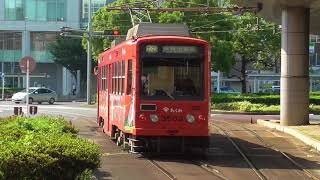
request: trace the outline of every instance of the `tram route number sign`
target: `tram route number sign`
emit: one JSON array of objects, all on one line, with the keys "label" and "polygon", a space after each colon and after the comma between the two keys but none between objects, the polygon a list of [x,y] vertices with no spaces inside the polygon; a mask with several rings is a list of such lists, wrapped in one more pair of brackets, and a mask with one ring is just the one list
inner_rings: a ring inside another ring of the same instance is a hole
[{"label": "tram route number sign", "polygon": [[33,58],[29,56],[26,56],[22,58],[19,64],[20,68],[23,73],[27,73],[28,63],[29,61],[29,72],[30,74],[33,70],[34,72],[35,66],[36,68],[36,63],[34,59]]}]

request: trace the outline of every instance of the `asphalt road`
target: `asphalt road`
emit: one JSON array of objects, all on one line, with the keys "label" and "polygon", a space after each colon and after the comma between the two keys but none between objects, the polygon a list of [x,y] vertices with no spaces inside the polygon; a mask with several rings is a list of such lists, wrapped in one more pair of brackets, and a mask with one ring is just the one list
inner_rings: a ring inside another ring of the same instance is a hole
[{"label": "asphalt road", "polygon": [[[170,156],[168,157],[159,157],[151,159],[139,154],[130,154],[115,145],[115,143],[108,138],[95,123],[96,115],[96,109],[86,107],[84,103],[59,103],[52,105],[43,104],[38,106],[39,110],[39,114],[52,115],[60,115],[73,122],[76,127],[80,129],[80,136],[87,138],[101,145],[103,154],[101,167],[95,173],[96,179],[143,180],[163,180],[167,179],[198,180],[209,180],[222,179],[226,180],[241,179],[288,179],[292,180],[309,179],[320,179],[320,154],[313,149],[305,145],[301,142],[288,135],[264,128],[254,123],[256,119],[276,119],[280,116],[227,115],[213,114],[210,121],[211,143],[206,159],[200,159],[187,156],[181,157]],[[13,107],[18,105],[7,102],[0,102],[0,116],[8,116],[13,114]],[[295,163],[286,158],[283,154],[288,155]],[[238,149],[244,154],[247,160],[242,156]],[[234,144],[239,147],[237,149]]]}]

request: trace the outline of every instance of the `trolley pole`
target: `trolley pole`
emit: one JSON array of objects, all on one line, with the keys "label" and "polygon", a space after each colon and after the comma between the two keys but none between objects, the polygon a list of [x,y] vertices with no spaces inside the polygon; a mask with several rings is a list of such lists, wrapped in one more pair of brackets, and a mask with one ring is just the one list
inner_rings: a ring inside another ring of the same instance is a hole
[{"label": "trolley pole", "polygon": [[88,33],[87,50],[87,104],[91,105],[91,91],[90,93],[91,87],[91,59],[92,61],[91,54],[91,4],[92,0],[89,0],[89,2],[88,9],[89,7],[88,14]]}]

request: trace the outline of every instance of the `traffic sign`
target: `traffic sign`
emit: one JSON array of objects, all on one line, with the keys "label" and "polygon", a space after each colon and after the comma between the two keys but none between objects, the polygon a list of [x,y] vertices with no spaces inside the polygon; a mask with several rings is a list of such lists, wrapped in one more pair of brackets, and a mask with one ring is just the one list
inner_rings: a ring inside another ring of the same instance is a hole
[{"label": "traffic sign", "polygon": [[26,56],[22,58],[19,64],[20,68],[23,73],[27,73],[28,63],[29,61],[29,73],[30,73],[34,70],[36,66],[36,62],[35,61],[32,57],[28,56]]},{"label": "traffic sign", "polygon": [[1,72],[0,73],[0,77],[2,80],[5,76],[5,74]]},{"label": "traffic sign", "polygon": [[29,92],[28,94],[29,90],[30,76],[29,76],[31,72],[35,69],[36,65],[36,64],[35,60],[31,57],[30,56],[26,56],[22,58],[19,64],[20,66],[21,71],[25,73],[26,73],[26,93],[27,91],[26,99],[27,113],[27,117],[29,114],[29,110],[28,112],[29,106]]}]

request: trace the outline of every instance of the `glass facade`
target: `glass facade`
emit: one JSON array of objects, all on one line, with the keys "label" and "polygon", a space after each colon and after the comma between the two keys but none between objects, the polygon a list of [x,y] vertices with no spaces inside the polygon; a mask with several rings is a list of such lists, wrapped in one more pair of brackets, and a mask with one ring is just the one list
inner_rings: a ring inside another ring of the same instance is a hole
[{"label": "glass facade", "polygon": [[50,52],[49,54],[48,46],[56,40],[57,33],[53,32],[31,32],[30,36],[31,44],[31,56],[34,57],[35,60],[40,63],[51,63],[54,62],[50,59],[52,59]]},{"label": "glass facade", "polygon": [[22,49],[22,33],[20,32],[14,32],[4,31],[0,31],[0,62],[16,62],[20,60],[22,53],[21,55]]},{"label": "glass facade", "polygon": [[309,44],[309,60],[310,66],[314,67],[315,66],[319,67],[320,65],[320,36],[314,35],[310,35]]},{"label": "glass facade", "polygon": [[5,16],[6,20],[24,20],[24,0],[5,0]]},{"label": "glass facade", "polygon": [[66,6],[67,0],[5,0],[5,20],[24,20],[26,16],[29,21],[65,21],[66,19]]},{"label": "glass facade", "polygon": [[[97,11],[102,7],[106,5],[107,4],[114,2],[116,0],[91,0],[92,6],[91,4],[92,14],[93,14]],[[83,26],[87,26],[86,25],[85,23],[89,21],[88,20],[89,0],[82,0],[82,6],[81,21]]]}]

